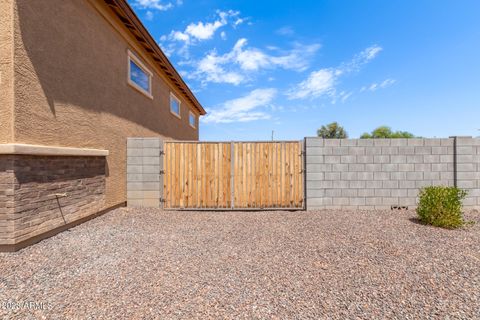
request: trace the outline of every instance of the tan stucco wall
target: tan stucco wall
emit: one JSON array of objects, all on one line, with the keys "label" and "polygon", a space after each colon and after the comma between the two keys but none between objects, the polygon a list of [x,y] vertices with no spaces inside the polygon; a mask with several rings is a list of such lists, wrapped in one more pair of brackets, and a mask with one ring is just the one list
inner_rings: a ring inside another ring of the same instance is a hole
[{"label": "tan stucco wall", "polygon": [[[145,53],[136,48],[134,43],[130,43],[87,1],[74,1],[54,0],[44,1],[16,0],[15,21],[15,94],[14,127],[15,143],[84,148],[106,149],[110,152],[107,158],[106,207],[126,201],[126,138],[159,136],[183,140],[198,140],[198,131],[188,126],[188,105],[182,98],[181,120],[172,115],[169,109],[169,95],[172,87],[155,72],[153,64],[145,58]],[[146,97],[127,84],[127,49],[144,56],[143,62],[149,66],[154,75],[152,83],[153,100]],[[175,94],[181,98],[180,92]]]},{"label": "tan stucco wall", "polygon": [[8,143],[13,141],[13,69],[13,24],[14,0],[0,0],[0,143]]}]

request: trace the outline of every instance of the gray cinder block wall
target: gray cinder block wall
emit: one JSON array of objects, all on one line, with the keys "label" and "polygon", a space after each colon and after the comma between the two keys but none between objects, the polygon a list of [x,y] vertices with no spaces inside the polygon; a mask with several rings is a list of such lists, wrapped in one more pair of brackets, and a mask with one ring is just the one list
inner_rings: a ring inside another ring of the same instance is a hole
[{"label": "gray cinder block wall", "polygon": [[394,206],[416,207],[419,188],[430,185],[444,185],[453,186],[456,180],[457,186],[470,192],[464,203],[467,208],[480,208],[480,138],[459,137],[444,139],[334,139],[306,138],[306,195],[307,209],[337,208],[356,209],[388,209]]},{"label": "gray cinder block wall", "polygon": [[163,196],[163,176],[160,171],[163,170],[163,140],[159,138],[127,138],[127,205],[131,207],[161,207],[161,202],[160,200]]}]

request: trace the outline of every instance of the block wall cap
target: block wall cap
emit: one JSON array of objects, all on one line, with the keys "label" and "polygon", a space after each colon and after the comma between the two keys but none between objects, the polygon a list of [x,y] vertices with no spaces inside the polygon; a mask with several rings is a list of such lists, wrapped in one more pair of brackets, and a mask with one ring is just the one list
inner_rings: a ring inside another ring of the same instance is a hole
[{"label": "block wall cap", "polygon": [[19,144],[0,144],[0,154],[7,155],[28,155],[51,156],[106,156],[110,155],[108,150],[99,149],[77,148],[69,147],[47,146],[41,145]]}]

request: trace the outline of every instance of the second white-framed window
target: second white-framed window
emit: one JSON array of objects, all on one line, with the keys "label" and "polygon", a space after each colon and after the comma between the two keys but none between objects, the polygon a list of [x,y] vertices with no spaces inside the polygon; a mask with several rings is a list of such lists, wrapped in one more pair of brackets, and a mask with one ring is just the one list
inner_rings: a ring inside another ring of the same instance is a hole
[{"label": "second white-framed window", "polygon": [[152,92],[152,74],[147,68],[134,53],[128,50],[128,83],[133,87],[148,97],[153,99]]},{"label": "second white-framed window", "polygon": [[170,95],[170,112],[179,118],[181,118],[180,113],[181,102],[172,92]]},{"label": "second white-framed window", "polygon": [[196,116],[191,110],[189,113],[189,123],[192,128],[196,128]]}]

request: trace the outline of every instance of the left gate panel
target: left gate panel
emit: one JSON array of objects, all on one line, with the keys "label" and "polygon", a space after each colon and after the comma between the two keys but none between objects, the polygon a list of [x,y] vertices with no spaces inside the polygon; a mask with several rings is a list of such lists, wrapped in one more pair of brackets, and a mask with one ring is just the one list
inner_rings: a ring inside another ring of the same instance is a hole
[{"label": "left gate panel", "polygon": [[164,143],[162,139],[158,138],[127,138],[127,205],[134,207],[162,207],[163,203],[163,187]]}]

